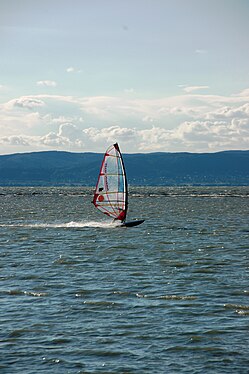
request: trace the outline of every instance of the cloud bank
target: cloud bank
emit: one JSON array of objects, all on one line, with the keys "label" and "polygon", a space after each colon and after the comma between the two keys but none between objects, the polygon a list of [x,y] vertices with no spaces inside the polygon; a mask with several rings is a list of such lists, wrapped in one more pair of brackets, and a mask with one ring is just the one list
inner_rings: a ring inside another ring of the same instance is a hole
[{"label": "cloud bank", "polygon": [[0,144],[3,153],[21,152],[53,149],[80,152],[89,151],[102,152],[111,143],[116,141],[120,142],[122,150],[126,152],[146,152],[161,151],[172,152],[176,151],[201,152],[209,152],[232,149],[249,149],[249,88],[238,94],[227,96],[211,95],[196,93],[199,89],[209,88],[205,86],[189,86],[188,90],[183,86],[185,93],[174,97],[155,99],[147,99],[131,98],[126,96],[114,97],[105,96],[87,97],[79,97],[52,95],[35,95],[16,98],[0,105]]}]

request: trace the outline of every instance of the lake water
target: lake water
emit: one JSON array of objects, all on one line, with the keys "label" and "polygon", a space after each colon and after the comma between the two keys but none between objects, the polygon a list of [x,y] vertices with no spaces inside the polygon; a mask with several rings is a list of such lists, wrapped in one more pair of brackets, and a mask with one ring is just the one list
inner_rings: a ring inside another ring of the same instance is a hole
[{"label": "lake water", "polygon": [[145,223],[133,228],[114,228],[107,219],[91,205],[92,188],[1,188],[0,194],[0,374],[75,373],[232,373],[249,373],[249,187],[233,187],[131,188],[129,218],[145,218]]}]

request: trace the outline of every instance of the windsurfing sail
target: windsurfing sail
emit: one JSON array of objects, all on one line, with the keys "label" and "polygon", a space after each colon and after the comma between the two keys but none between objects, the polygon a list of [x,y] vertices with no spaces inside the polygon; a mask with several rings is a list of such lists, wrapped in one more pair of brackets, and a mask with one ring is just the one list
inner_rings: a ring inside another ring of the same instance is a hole
[{"label": "windsurfing sail", "polygon": [[126,174],[123,159],[117,142],[107,149],[102,162],[98,179],[93,199],[93,203],[100,211],[114,219],[124,222],[126,218],[128,207],[128,194]]}]

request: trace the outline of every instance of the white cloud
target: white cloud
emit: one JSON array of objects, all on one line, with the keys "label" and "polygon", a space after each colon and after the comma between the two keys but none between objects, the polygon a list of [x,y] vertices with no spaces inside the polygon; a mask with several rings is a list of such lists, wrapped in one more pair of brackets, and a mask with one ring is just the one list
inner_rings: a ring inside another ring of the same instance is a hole
[{"label": "white cloud", "polygon": [[77,143],[83,140],[83,131],[77,127],[77,126],[71,123],[64,123],[59,126],[58,135],[59,137],[66,138],[73,144],[75,142]]},{"label": "white cloud", "polygon": [[78,116],[67,116],[63,115],[55,116],[51,114],[47,114],[43,116],[43,120],[49,125],[58,125],[66,123],[71,123],[75,122],[83,124],[84,120],[82,117]]},{"label": "white cloud", "polygon": [[36,82],[37,86],[48,87],[56,87],[57,85],[58,84],[54,81],[48,80],[41,80],[43,81],[38,81]]},{"label": "white cloud", "polygon": [[241,97],[248,98],[249,101],[249,88],[248,88],[243,90],[239,93],[232,96],[238,97]]},{"label": "white cloud", "polygon": [[209,86],[185,86],[183,89],[184,91],[188,93],[192,93],[192,92],[205,89],[209,89]]},{"label": "white cloud", "polygon": [[71,73],[81,73],[82,71],[83,70],[70,66],[72,67],[68,67],[66,70],[66,72]]},{"label": "white cloud", "polygon": [[9,103],[16,107],[32,109],[39,107],[43,107],[45,104],[43,101],[35,98],[26,97],[22,97],[22,98],[10,101]]},{"label": "white cloud", "polygon": [[235,118],[249,118],[249,103],[247,103],[240,106],[235,107],[227,106],[223,106],[215,111],[212,112],[207,115],[207,118],[212,119],[216,119]]},{"label": "white cloud", "polygon": [[[102,151],[108,144],[116,141],[120,142],[123,150],[127,152],[170,151],[215,151],[227,149],[249,149],[249,108],[248,99],[244,91],[239,95],[224,96],[199,94],[183,94],[175,97],[155,99],[142,99],[126,97],[111,97],[105,96],[80,98],[68,96],[50,95],[44,95],[24,96],[0,105],[0,119],[1,137],[0,142],[6,148],[9,144],[9,154],[20,146],[20,150],[59,149],[74,151]],[[27,112],[26,108],[32,110]]]},{"label": "white cloud", "polygon": [[30,145],[28,141],[29,140],[24,137],[26,136],[22,136],[18,135],[20,136],[14,136],[4,137],[0,138],[0,144],[4,145],[7,144],[13,146],[28,146]]},{"label": "white cloud", "polygon": [[69,73],[70,73],[75,71],[74,67],[70,67],[65,70]]},{"label": "white cloud", "polygon": [[46,146],[60,149],[65,147],[66,149],[69,145],[70,147],[70,142],[68,138],[61,136],[57,133],[51,132],[40,138],[39,137],[38,141],[35,139],[38,145]]},{"label": "white cloud", "polygon": [[225,149],[248,149],[249,139],[249,120],[241,119],[233,120],[229,122],[221,121],[188,121],[184,122],[174,129],[170,130],[157,126],[155,126],[145,129],[129,128],[116,125],[100,129],[93,127],[86,128],[82,130],[75,125],[67,123],[59,126],[58,132],[49,132],[42,136],[12,136],[0,138],[0,144],[17,145],[24,147],[29,146],[39,149],[59,149],[79,151],[95,151],[104,150],[109,143],[120,142],[123,150],[132,152],[171,151],[184,151],[201,152],[213,150],[213,151]]}]

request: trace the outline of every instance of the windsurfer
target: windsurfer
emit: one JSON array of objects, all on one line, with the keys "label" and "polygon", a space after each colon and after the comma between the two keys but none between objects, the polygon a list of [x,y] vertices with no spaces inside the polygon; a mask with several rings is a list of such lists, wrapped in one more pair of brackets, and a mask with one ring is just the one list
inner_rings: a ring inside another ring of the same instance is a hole
[{"label": "windsurfer", "polygon": [[121,220],[123,223],[125,221],[126,215],[126,211],[122,210],[118,217],[115,219]]},{"label": "windsurfer", "polygon": [[121,223],[124,223],[125,222],[126,214],[126,213],[123,209],[119,215],[117,215],[119,216],[113,219],[113,223],[115,223],[117,221],[121,221]]},{"label": "windsurfer", "polygon": [[133,222],[126,222],[126,218],[128,207],[128,187],[125,169],[123,159],[118,144],[116,143],[107,149],[102,162],[96,187],[94,194],[93,202],[94,206],[107,216],[114,218],[113,222],[119,221],[119,226],[128,227],[135,226],[143,222],[142,220]]}]

